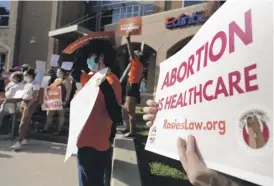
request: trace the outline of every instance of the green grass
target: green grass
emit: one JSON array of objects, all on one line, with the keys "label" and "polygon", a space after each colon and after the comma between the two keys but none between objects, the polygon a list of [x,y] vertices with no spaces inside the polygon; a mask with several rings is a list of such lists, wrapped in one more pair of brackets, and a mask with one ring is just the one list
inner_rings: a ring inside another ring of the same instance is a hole
[{"label": "green grass", "polygon": [[142,116],[143,112],[143,107],[139,106],[136,106],[136,114],[140,114],[139,115],[141,114]]},{"label": "green grass", "polygon": [[136,107],[136,130],[137,134],[135,140],[136,149],[139,162],[139,166],[141,175],[143,182],[143,186],[149,186],[153,185],[162,186],[174,186],[181,185],[188,186],[191,184],[187,181],[187,177],[181,166],[180,162],[151,152],[144,150],[149,131],[149,128],[145,126],[145,121],[142,120],[143,110],[142,112],[143,107]]},{"label": "green grass", "polygon": [[149,131],[147,130],[142,130],[144,131],[140,131],[139,133],[141,136],[148,137]]},{"label": "green grass", "polygon": [[187,179],[187,177],[183,171],[182,173],[182,171],[165,164],[156,162],[151,162],[153,163],[149,163],[150,169],[151,174],[154,175],[158,176],[169,177],[175,179]]}]

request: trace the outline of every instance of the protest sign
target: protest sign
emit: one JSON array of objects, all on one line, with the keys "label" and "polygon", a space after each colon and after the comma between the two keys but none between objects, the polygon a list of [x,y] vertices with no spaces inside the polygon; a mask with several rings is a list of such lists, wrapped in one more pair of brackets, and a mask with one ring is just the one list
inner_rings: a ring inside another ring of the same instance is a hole
[{"label": "protest sign", "polygon": [[42,81],[41,86],[43,88],[47,88],[45,87],[49,86],[49,83],[51,79],[51,76],[44,76]]},{"label": "protest sign", "polygon": [[36,73],[35,82],[39,83],[41,86],[41,84],[43,80],[44,75],[46,70],[46,62],[44,61],[37,60],[36,63]]},{"label": "protest sign", "polygon": [[118,26],[117,31],[120,36],[126,35],[126,32],[129,31],[130,31],[132,35],[138,35],[142,34],[142,18],[140,15],[139,17],[135,17],[120,19],[118,22]]},{"label": "protest sign", "polygon": [[35,82],[39,83],[41,85],[42,84],[45,72],[46,71],[36,70]]},{"label": "protest sign", "polygon": [[78,91],[80,91],[82,88],[82,86],[80,82],[76,82],[76,86]]},{"label": "protest sign", "polygon": [[58,62],[60,58],[60,55],[53,54],[51,59],[51,63],[50,63],[52,67],[58,67]]},{"label": "protest sign", "polygon": [[108,71],[108,67],[96,73],[87,83],[75,96],[71,102],[70,107],[70,118],[69,135],[66,153],[65,160],[66,161],[73,154],[77,154],[77,143],[78,137],[80,134],[92,110],[98,95],[99,91],[99,89],[98,82],[103,79]]},{"label": "protest sign", "polygon": [[24,94],[26,93],[26,90],[22,89],[24,90],[17,90],[12,98],[13,99],[22,99]]},{"label": "protest sign", "polygon": [[36,70],[39,71],[45,71],[46,69],[46,62],[44,61],[37,60],[36,63]]},{"label": "protest sign", "polygon": [[69,61],[65,61],[67,62],[62,62],[61,68],[65,70],[70,71],[71,70],[73,66],[73,62]]},{"label": "protest sign", "polygon": [[42,108],[46,110],[62,110],[63,108],[62,104],[62,100],[61,87],[59,86],[52,86],[44,89],[44,99]]},{"label": "protest sign", "polygon": [[155,99],[159,102],[159,110],[154,122],[154,126],[150,129],[146,149],[153,152],[175,159],[179,160],[176,143],[178,137],[185,139],[190,134],[195,135],[197,146],[206,165],[210,168],[241,179],[261,185],[273,185],[273,126],[272,122],[273,114],[273,18],[273,1],[244,1],[230,0],[225,3],[203,26],[190,42],[180,51],[165,61],[160,66],[160,72],[157,90]]}]

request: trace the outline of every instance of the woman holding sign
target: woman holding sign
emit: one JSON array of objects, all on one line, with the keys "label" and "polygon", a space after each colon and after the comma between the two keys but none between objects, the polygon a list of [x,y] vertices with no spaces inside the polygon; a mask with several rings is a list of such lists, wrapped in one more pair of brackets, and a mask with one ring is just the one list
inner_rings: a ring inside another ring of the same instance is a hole
[{"label": "woman holding sign", "polygon": [[26,140],[25,139],[28,129],[31,118],[35,110],[38,105],[39,95],[40,85],[34,81],[36,75],[34,69],[27,69],[24,73],[24,81],[26,82],[24,86],[24,94],[22,100],[21,106],[20,106],[22,117],[21,115],[21,119],[19,127],[19,138],[17,142],[11,147],[11,149],[18,150],[22,149],[22,145],[26,144]]},{"label": "woman holding sign", "polygon": [[[69,71],[60,68],[57,70],[56,77],[57,77],[53,83],[49,86],[61,87],[61,94],[63,105],[64,107],[68,106],[69,102],[70,102],[70,98],[72,90],[72,79],[70,78]],[[47,118],[46,123],[43,130],[39,132],[46,133],[50,132],[49,131],[50,126],[51,126],[54,114],[57,113],[59,122],[58,123],[58,128],[54,135],[60,135],[65,121],[65,114],[64,109],[60,110],[48,110],[47,114]]]},{"label": "woman holding sign", "polygon": [[95,72],[107,68],[109,71],[99,85],[100,90],[91,113],[90,114],[78,138],[77,144],[78,150],[77,159],[78,157],[79,186],[104,186],[104,172],[106,167],[108,166],[109,152],[111,148],[110,141],[110,136],[113,123],[119,123],[122,121],[121,106],[121,86],[118,77],[111,71],[114,66],[116,53],[109,41],[101,40],[92,40],[85,48],[89,54],[87,63],[90,69],[91,69]]},{"label": "woman holding sign", "polygon": [[143,73],[144,68],[143,65],[140,60],[140,52],[138,51],[133,51],[131,42],[130,38],[131,36],[131,32],[127,32],[126,38],[127,40],[127,44],[128,50],[130,57],[130,64],[131,64],[128,76],[128,80],[126,88],[126,98],[124,106],[123,105],[124,110],[124,114],[126,122],[127,129],[124,132],[126,137],[133,137],[135,132],[135,114],[136,106],[138,99],[140,96],[140,87],[139,87]]}]

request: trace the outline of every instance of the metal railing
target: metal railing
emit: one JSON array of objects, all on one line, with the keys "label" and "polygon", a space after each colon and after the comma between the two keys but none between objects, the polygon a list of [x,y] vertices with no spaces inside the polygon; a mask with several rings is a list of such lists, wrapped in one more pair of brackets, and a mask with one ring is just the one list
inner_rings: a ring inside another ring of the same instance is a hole
[{"label": "metal railing", "polygon": [[5,27],[9,26],[9,17],[11,16],[7,15],[0,15],[0,29],[1,27]]}]

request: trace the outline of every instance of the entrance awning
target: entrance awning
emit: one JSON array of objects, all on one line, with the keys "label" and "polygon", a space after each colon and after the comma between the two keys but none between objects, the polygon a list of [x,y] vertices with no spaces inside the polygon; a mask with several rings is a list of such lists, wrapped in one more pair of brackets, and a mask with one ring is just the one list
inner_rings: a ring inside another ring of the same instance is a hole
[{"label": "entrance awning", "polygon": [[49,37],[52,37],[58,39],[65,39],[74,40],[79,39],[79,38],[89,34],[93,32],[92,31],[78,25],[73,25],[71,26],[67,26],[69,27],[62,28],[55,30],[49,32]]}]

